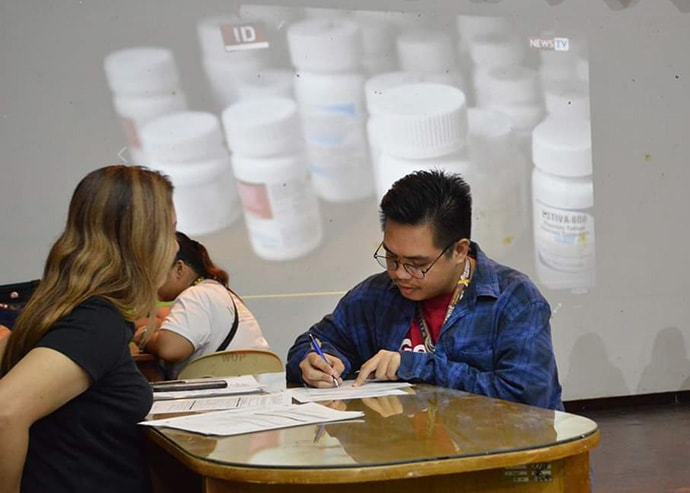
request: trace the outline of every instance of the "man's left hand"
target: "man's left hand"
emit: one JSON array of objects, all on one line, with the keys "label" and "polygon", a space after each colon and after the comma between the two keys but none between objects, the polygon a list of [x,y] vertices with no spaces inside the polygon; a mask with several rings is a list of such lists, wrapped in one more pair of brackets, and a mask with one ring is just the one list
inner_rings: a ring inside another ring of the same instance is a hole
[{"label": "man's left hand", "polygon": [[400,366],[401,356],[398,351],[379,350],[377,354],[364,363],[360,369],[358,375],[352,386],[359,386],[364,384],[367,379],[372,379],[392,381],[398,380],[397,373]]}]

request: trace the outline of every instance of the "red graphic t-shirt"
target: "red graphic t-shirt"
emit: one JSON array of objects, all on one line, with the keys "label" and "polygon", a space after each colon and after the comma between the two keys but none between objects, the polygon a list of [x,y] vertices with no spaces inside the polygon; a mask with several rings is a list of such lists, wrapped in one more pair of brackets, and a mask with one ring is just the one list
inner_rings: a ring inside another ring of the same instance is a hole
[{"label": "red graphic t-shirt", "polygon": [[[453,291],[442,294],[424,301],[417,306],[422,308],[422,315],[430,332],[432,341],[435,345],[438,338],[450,302],[454,293]],[[411,326],[406,336],[403,340],[400,349],[404,351],[425,352],[424,341],[419,325],[418,315],[415,313]]]}]

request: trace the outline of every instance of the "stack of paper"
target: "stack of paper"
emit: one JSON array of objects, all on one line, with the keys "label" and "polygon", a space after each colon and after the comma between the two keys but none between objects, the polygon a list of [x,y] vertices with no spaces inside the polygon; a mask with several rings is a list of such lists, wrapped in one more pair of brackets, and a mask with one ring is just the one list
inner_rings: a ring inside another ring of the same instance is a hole
[{"label": "stack of paper", "polygon": [[205,413],[181,417],[140,422],[143,425],[157,427],[168,427],[208,435],[218,435],[225,436],[312,424],[352,419],[363,416],[362,412],[334,410],[315,403],[309,403],[300,405],[288,404],[275,405],[257,409],[238,409]]},{"label": "stack of paper", "polygon": [[267,394],[253,394],[233,396],[208,397],[189,399],[175,399],[155,401],[149,413],[153,415],[174,413],[201,412],[212,411],[226,409],[253,408],[260,408],[278,404],[290,404],[293,398],[288,393],[280,392]]},{"label": "stack of paper", "polygon": [[353,387],[354,380],[343,381],[340,387],[326,388],[301,388],[287,389],[293,398],[299,402],[314,402],[332,400],[344,400],[358,398],[398,395],[403,395],[407,393],[404,389],[411,387],[411,383],[403,382],[377,381],[371,381],[357,387]]}]

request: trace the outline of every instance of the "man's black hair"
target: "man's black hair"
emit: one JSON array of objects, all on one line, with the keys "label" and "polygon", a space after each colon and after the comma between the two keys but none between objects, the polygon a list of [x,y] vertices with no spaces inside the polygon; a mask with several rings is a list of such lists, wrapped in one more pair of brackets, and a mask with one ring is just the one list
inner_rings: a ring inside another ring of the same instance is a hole
[{"label": "man's black hair", "polygon": [[438,248],[445,248],[453,242],[463,238],[470,239],[471,231],[472,202],[469,184],[459,175],[438,170],[414,172],[396,181],[381,200],[379,215],[383,230],[388,220],[407,225],[430,225],[433,235],[434,245]]}]

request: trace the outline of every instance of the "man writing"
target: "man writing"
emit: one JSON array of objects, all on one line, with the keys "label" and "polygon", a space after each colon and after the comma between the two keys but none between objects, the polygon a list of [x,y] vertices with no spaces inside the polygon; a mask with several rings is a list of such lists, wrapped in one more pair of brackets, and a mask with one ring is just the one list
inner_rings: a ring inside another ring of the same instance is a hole
[{"label": "man writing", "polygon": [[[551,409],[562,409],[561,392],[550,334],[550,306],[526,275],[488,259],[476,243],[471,242],[471,197],[469,187],[460,176],[437,171],[417,171],[397,181],[382,199],[380,209],[383,239],[374,256],[387,272],[369,277],[349,291],[339,302],[334,311],[297,338],[288,353],[287,380],[291,383],[303,383],[315,387],[331,387],[336,380],[359,371],[354,385],[363,385],[368,378],[422,382]],[[319,341],[328,363],[311,350],[309,333]]]}]

